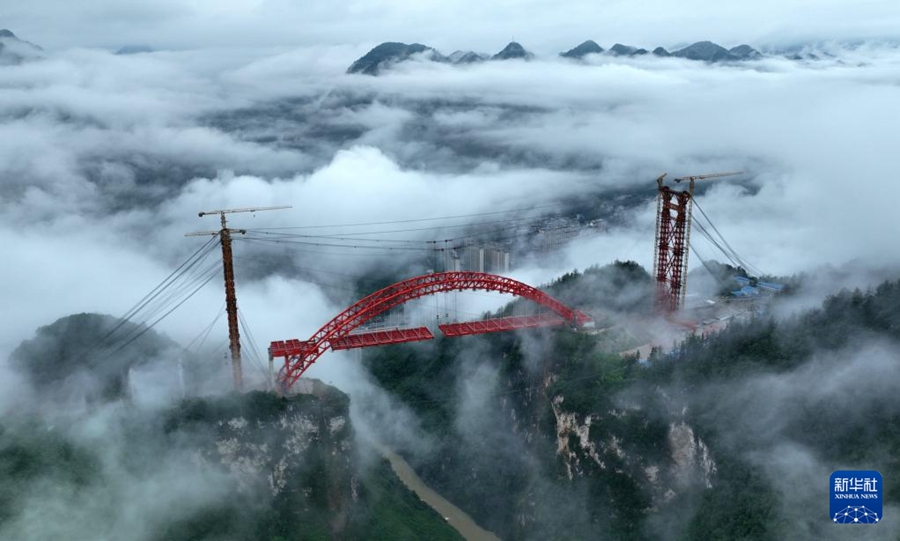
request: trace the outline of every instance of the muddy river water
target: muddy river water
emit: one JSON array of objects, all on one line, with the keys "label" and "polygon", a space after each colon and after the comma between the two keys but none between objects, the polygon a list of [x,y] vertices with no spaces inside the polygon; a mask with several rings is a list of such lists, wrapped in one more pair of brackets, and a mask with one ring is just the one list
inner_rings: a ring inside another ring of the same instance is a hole
[{"label": "muddy river water", "polygon": [[427,504],[447,520],[448,524],[455,528],[461,535],[469,541],[501,541],[496,535],[480,527],[471,517],[426,485],[403,458],[389,449],[376,444],[379,451],[390,463],[395,473],[406,486],[415,493]]}]

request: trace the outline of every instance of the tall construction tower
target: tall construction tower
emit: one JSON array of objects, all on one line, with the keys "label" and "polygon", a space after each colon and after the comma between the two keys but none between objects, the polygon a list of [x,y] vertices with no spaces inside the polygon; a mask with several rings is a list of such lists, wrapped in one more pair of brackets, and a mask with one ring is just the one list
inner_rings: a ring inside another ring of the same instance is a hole
[{"label": "tall construction tower", "polygon": [[235,390],[241,391],[243,386],[238,312],[234,279],[234,273],[232,247],[232,233],[245,234],[247,230],[227,228],[226,215],[232,213],[241,213],[285,209],[292,208],[288,206],[280,206],[278,207],[262,207],[218,210],[198,213],[200,217],[208,215],[219,215],[221,220],[221,230],[215,231],[189,233],[185,236],[201,236],[210,235],[219,236],[222,248],[222,253],[228,326],[229,332],[229,348],[231,353],[233,377]]},{"label": "tall construction tower", "polygon": [[656,306],[658,311],[665,314],[672,314],[683,308],[686,289],[687,268],[690,239],[692,203],[695,181],[737,175],[741,172],[732,172],[682,177],[674,179],[676,183],[689,181],[688,189],[679,191],[664,185],[665,173],[657,178],[658,190],[656,234],[654,249],[654,268],[653,273],[656,284]]}]

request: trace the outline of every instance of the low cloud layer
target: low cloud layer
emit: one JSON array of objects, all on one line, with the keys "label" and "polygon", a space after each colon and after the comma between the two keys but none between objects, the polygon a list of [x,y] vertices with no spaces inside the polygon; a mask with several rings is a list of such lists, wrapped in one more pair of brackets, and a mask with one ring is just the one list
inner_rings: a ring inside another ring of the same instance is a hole
[{"label": "low cloud layer", "polygon": [[[208,239],[183,234],[219,228],[216,217],[197,218],[199,210],[291,204],[292,210],[230,215],[230,226],[251,230],[235,244],[238,304],[257,347],[243,333],[247,387],[263,386],[265,347],[272,340],[306,337],[373,287],[433,269],[434,248],[482,230],[515,237],[543,215],[604,220],[557,251],[516,260],[509,275],[536,286],[575,268],[628,259],[652,267],[655,177],[742,170],[743,177],[702,184],[698,202],[737,251],[768,274],[809,273],[806,289],[788,311],[817,304],[822,296],[845,286],[863,287],[898,274],[900,256],[889,233],[898,230],[895,125],[900,54],[895,41],[900,14],[896,1],[857,2],[852,10],[834,0],[810,6],[797,1],[725,6],[704,1],[644,4],[534,1],[414,3],[385,0],[362,3],[255,1],[130,2],[37,0],[25,6],[0,0],[0,25],[46,48],[43,59],[0,66],[0,243],[4,251],[0,292],[0,411],[8,416],[7,439],[30,436],[32,422],[11,415],[44,415],[48,443],[71,441],[91,457],[84,469],[103,481],[74,494],[53,476],[71,474],[48,467],[46,486],[31,485],[20,497],[25,514],[3,527],[13,539],[89,535],[103,515],[109,537],[147,538],[168,522],[229,498],[235,481],[195,464],[194,440],[137,450],[165,458],[161,470],[146,471],[128,449],[144,416],[157,414],[186,392],[181,357],[129,370],[128,399],[100,406],[52,392],[44,402],[7,357],[39,327],[76,312],[122,315]],[[841,357],[823,355],[790,374],[750,378],[734,389],[705,389],[730,398],[721,404],[760,436],[755,447],[742,439],[727,440],[767,472],[794,506],[804,506],[819,495],[789,490],[825,477],[828,469],[803,443],[790,439],[791,407],[833,405],[831,396],[853,396],[870,406],[889,402],[896,350],[876,344]],[[412,411],[374,384],[354,352],[328,353],[308,372],[351,393],[353,423],[358,433],[419,456],[435,446]],[[217,250],[203,263],[216,272],[208,284],[156,328],[199,356],[197,395],[230,388]],[[747,42],[765,51],[799,45],[819,59],[795,61],[776,55],[739,65],[711,65],[679,59],[591,57],[577,64],[555,56],[589,37],[608,47],[615,41],[648,47],[711,39],[729,46]],[[377,77],[346,75],[347,66],[381,40],[421,41],[449,53],[458,48],[495,52],[513,37],[537,54],[535,60],[456,66],[410,60]],[[482,351],[469,351],[457,391],[465,400],[454,418],[462,433],[496,434],[505,414],[480,415],[499,374]],[[412,304],[408,313],[421,320],[447,308],[473,317],[502,305],[509,297],[473,291]],[[158,52],[117,56],[107,51],[128,44],[147,44]],[[528,370],[547,346],[540,338],[528,337]],[[852,374],[865,372],[874,378],[865,395],[856,396]],[[719,256],[696,235],[693,244],[703,257]],[[520,458],[523,443],[514,437],[502,446]]]},{"label": "low cloud layer", "polygon": [[146,44],[159,48],[266,46],[356,43],[375,43],[388,40],[419,41],[447,49],[468,48],[497,52],[512,36],[539,51],[556,53],[589,38],[610,45],[616,41],[651,47],[708,39],[732,43],[784,44],[812,40],[853,39],[895,37],[900,15],[896,3],[886,0],[860,1],[849,8],[845,2],[829,0],[812,5],[798,0],[727,4],[698,0],[676,3],[666,0],[645,1],[639,7],[627,2],[608,2],[532,0],[526,3],[506,0],[489,4],[467,0],[410,3],[397,0],[374,0],[336,5],[320,0],[298,4],[276,0],[195,0],[190,2],[141,0],[123,5],[112,0],[94,0],[74,6],[61,0],[37,0],[25,8],[7,0],[0,7],[0,21],[27,34],[31,39],[55,47],[88,46],[117,48],[126,44]]},{"label": "low cloud layer", "polygon": [[[5,68],[0,90],[0,231],[10,263],[0,291],[12,309],[4,311],[3,357],[38,326],[79,311],[121,314],[200,244],[182,233],[218,227],[212,218],[197,219],[197,211],[253,205],[294,205],[294,210],[233,216],[232,226],[249,228],[372,223],[540,207],[525,217],[557,212],[584,201],[623,205],[618,220],[606,233],[576,239],[561,255],[532,261],[513,270],[516,277],[537,285],[569,270],[628,258],[651,267],[655,177],[664,170],[672,176],[727,170],[747,171],[742,180],[710,183],[698,201],[742,256],[770,274],[789,274],[852,261],[863,268],[895,268],[898,256],[886,247],[887,232],[897,228],[892,207],[900,189],[891,179],[892,118],[900,60],[896,48],[868,45],[849,49],[832,48],[835,57],[806,63],[773,58],[741,66],[716,66],[676,59],[591,59],[585,66],[554,59],[458,67],[411,61],[378,78],[343,74],[358,49],[314,47],[275,53],[259,49],[213,50],[120,57],[89,50],[52,51],[45,60]],[[308,335],[355,298],[353,280],[381,267],[420,272],[427,268],[403,250],[357,250],[244,242],[236,245],[240,303],[260,343]],[[209,286],[160,327],[183,344],[203,330],[222,303],[220,288]],[[378,236],[411,242],[452,238],[464,229],[406,231]],[[374,228],[346,227],[321,231],[332,236],[351,236]],[[476,313],[499,305],[471,300],[468,311]],[[694,239],[702,256],[716,257],[711,247]],[[290,266],[315,269],[314,279],[292,270]],[[463,224],[460,220],[422,226]]]},{"label": "low cloud layer", "polygon": [[[859,451],[859,463],[849,462],[836,464],[825,457],[841,442],[851,442],[859,431],[878,431],[878,420],[896,415],[898,407],[893,383],[898,375],[897,350],[894,344],[873,340],[858,348],[818,354],[802,366],[787,373],[767,374],[745,378],[737,382],[693,390],[697,406],[705,410],[694,412],[698,416],[715,421],[718,439],[731,452],[736,452],[765,471],[782,504],[781,514],[793,536],[821,539],[843,539],[846,535],[817,515],[812,517],[805,510],[820,509],[828,497],[827,478],[834,469],[868,469],[873,463],[886,464],[892,460],[875,449]],[[871,539],[890,539],[896,529],[896,505],[887,505],[884,513],[886,528],[871,533]],[[817,432],[801,425],[811,421],[811,411],[828,418],[812,420],[826,435],[810,438]],[[858,374],[866,374],[865,391],[859,388]]]}]

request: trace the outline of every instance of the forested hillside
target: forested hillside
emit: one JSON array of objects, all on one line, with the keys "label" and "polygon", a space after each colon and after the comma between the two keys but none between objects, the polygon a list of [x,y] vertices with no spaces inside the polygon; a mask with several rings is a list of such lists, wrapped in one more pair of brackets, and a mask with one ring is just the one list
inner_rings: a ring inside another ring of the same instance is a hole
[{"label": "forested hillside", "polygon": [[[23,343],[13,355],[16,366],[37,391],[0,421],[0,539],[34,540],[81,539],[270,541],[352,539],[409,540],[450,540],[461,539],[445,520],[404,486],[378,452],[356,437],[350,418],[348,395],[313,380],[307,393],[284,398],[258,391],[203,397],[190,394],[191,357],[165,337],[149,331],[113,356],[98,356],[86,348],[119,323],[111,317],[80,313],[38,330],[36,337]],[[177,359],[187,359],[187,385],[179,384]],[[141,401],[138,397],[148,394],[164,396],[165,400]],[[139,373],[166,375],[137,381]]]},{"label": "forested hillside", "polygon": [[[828,476],[834,469],[877,469],[888,479],[900,477],[900,406],[896,399],[896,381],[900,381],[900,282],[888,282],[869,292],[843,292],[826,300],[821,308],[779,322],[765,315],[732,324],[718,335],[691,337],[671,353],[654,352],[648,364],[605,352],[606,335],[560,330],[546,331],[537,339],[533,333],[488,335],[367,351],[363,360],[377,381],[415,411],[436,443],[429,452],[407,451],[407,457],[424,479],[504,539],[579,539],[605,537],[620,539],[841,539],[828,520]],[[603,296],[616,295],[645,283],[645,273],[630,273],[635,283],[592,289],[580,287],[597,275],[622,276],[629,266],[618,263],[615,267],[568,275],[551,287],[556,295],[571,291],[602,291],[584,302],[610,304]],[[896,539],[894,511],[900,498],[900,490],[887,488],[884,527],[873,533],[876,539]],[[645,305],[619,302],[623,316]]]}]

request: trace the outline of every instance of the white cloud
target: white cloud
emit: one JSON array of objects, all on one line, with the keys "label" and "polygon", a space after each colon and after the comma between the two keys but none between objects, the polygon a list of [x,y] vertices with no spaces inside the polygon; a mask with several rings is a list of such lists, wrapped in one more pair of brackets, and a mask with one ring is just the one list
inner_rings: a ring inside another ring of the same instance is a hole
[{"label": "white cloud", "polygon": [[[591,66],[544,60],[461,67],[412,62],[381,78],[344,76],[346,63],[359,49],[318,47],[287,52],[236,50],[225,59],[215,50],[121,58],[93,51],[71,51],[38,63],[6,68],[0,87],[0,227],[9,260],[4,288],[6,337],[0,349],[5,354],[36,327],[68,313],[86,311],[122,313],[198,246],[182,233],[217,227],[211,219],[197,220],[197,211],[253,205],[294,205],[294,210],[231,218],[235,228],[378,222],[487,212],[593,198],[620,188],[645,189],[647,204],[639,205],[610,234],[579,239],[563,255],[515,270],[515,276],[537,285],[563,272],[624,258],[651,266],[654,177],[665,169],[672,175],[745,169],[757,190],[750,191],[720,180],[698,199],[735,248],[763,270],[784,274],[859,259],[879,268],[897,266],[896,251],[884,249],[897,225],[892,206],[900,189],[891,179],[892,125],[898,106],[894,96],[900,64],[896,49],[872,46],[840,51],[840,57],[808,64],[771,59],[741,68],[662,59],[593,59]],[[335,250],[312,246],[293,252],[238,242],[237,255],[263,271],[239,282],[239,296],[260,342],[310,334],[353,298],[349,291],[323,289],[291,279],[261,276],[287,262],[325,271],[313,281],[343,284],[385,262],[404,262],[402,252],[337,257],[321,254]],[[161,326],[163,330],[186,342],[207,325],[222,301],[217,281]],[[460,230],[400,232],[390,238],[421,240],[459,235]],[[469,304],[474,313],[497,305],[480,298]],[[329,233],[358,234],[359,227]]]},{"label": "white cloud", "polygon": [[479,2],[473,0],[433,1],[372,0],[336,4],[320,0],[297,3],[284,0],[174,1],[136,1],[125,4],[108,0],[93,0],[76,5],[58,0],[36,0],[24,8],[7,0],[0,7],[4,24],[32,40],[52,47],[79,46],[116,47],[126,43],[145,43],[162,48],[192,48],[214,46],[263,46],[363,43],[373,44],[383,41],[424,42],[449,51],[465,48],[495,52],[513,37],[541,53],[554,53],[591,38],[608,47],[617,41],[650,47],[711,39],[731,45],[746,41],[764,44],[815,40],[896,37],[900,8],[891,0],[871,0],[848,3],[837,0],[820,1],[813,5],[799,0],[728,3],[694,0],[689,1],[655,0],[638,4],[616,0],[598,3],[585,0],[554,2],[546,0]]}]

